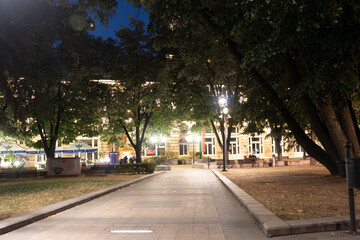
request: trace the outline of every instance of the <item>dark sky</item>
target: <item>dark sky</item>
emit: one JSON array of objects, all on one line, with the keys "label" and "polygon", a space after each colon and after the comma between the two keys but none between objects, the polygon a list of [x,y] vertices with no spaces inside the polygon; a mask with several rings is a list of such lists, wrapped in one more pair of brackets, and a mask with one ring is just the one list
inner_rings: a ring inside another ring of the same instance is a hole
[{"label": "dark sky", "polygon": [[103,27],[101,24],[97,23],[97,25],[96,30],[91,32],[92,33],[96,36],[100,36],[104,38],[102,39],[106,39],[109,37],[114,37],[114,33],[118,30],[121,25],[127,26],[129,23],[129,15],[131,14],[135,17],[145,21],[145,22],[147,26],[148,20],[148,14],[146,13],[144,14],[142,9],[140,10],[137,8],[133,8],[132,4],[125,4],[125,0],[118,0],[119,6],[118,4],[118,8],[116,12],[116,16],[113,17],[110,21],[107,28]]}]

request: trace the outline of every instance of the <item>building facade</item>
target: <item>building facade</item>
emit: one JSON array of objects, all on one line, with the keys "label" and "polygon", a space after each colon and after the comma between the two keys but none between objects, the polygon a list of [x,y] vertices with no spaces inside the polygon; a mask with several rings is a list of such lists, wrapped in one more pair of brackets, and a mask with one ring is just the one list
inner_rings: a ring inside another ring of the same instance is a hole
[{"label": "building facade", "polygon": [[[143,149],[143,158],[160,156],[165,152],[172,152],[174,157],[175,156],[192,158],[196,153],[202,152],[202,158],[223,159],[223,152],[213,132],[206,132],[199,134],[200,141],[188,141],[190,133],[186,132],[180,133],[169,133],[169,135],[164,142],[153,144]],[[256,135],[243,134],[239,127],[233,127],[229,147],[228,145],[229,160],[243,159],[245,156],[254,155],[258,158],[263,159],[270,159],[276,153],[275,148],[275,142],[271,137],[267,137],[269,130],[262,134]],[[135,156],[134,150],[130,146],[123,148],[118,148],[101,141],[99,137],[88,138],[84,137],[78,137],[75,141],[81,141],[98,150],[94,153],[83,153],[69,154],[59,153],[54,157],[80,157],[82,163],[90,164],[99,163],[105,163],[109,161],[109,156],[110,152],[119,152],[119,158]],[[299,159],[304,157],[303,149],[298,145],[295,144],[291,149],[288,149],[287,144],[282,142],[282,155],[289,158]],[[26,155],[22,158],[27,160],[27,166],[36,167],[44,165],[47,159],[44,154]],[[69,146],[57,142],[57,149],[62,150]],[[6,155],[1,156],[3,164]],[[18,144],[26,148],[19,140]]]}]

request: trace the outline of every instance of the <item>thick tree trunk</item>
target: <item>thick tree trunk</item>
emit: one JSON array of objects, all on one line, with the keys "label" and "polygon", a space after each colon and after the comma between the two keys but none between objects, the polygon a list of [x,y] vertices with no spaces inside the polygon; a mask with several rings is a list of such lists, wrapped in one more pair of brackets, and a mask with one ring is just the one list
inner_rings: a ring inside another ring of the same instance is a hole
[{"label": "thick tree trunk", "polygon": [[[294,118],[278,95],[266,81],[259,73],[256,69],[251,69],[249,73],[252,78],[263,91],[265,95],[277,109],[280,113],[297,140],[297,141],[309,154],[315,158],[327,168],[332,175],[339,175],[341,174],[340,170],[337,165],[333,163],[331,157],[308,137],[298,123]],[[235,42],[229,41],[228,43],[229,49],[235,58],[241,63],[243,58],[242,54],[238,52],[237,45]]]},{"label": "thick tree trunk", "polygon": [[282,161],[282,153],[281,142],[281,138],[279,137],[275,137],[275,145],[276,151],[278,155],[278,161]]},{"label": "thick tree trunk", "polygon": [[[331,159],[331,161],[334,165],[341,159],[340,154],[338,151],[324,122],[320,117],[315,105],[309,97],[308,95],[302,95],[299,99],[299,101],[306,116],[311,125],[312,130],[316,135],[318,139],[329,155]],[[314,142],[315,138],[311,138]]]},{"label": "thick tree trunk", "polygon": [[348,106],[350,113],[353,123],[354,129],[355,127],[355,131],[358,141],[360,141],[360,129],[358,123],[358,121],[353,108],[352,105],[352,100],[351,102],[348,98],[347,100]]},{"label": "thick tree trunk", "polygon": [[[299,103],[307,118],[310,123],[313,130],[317,135],[318,139],[329,155],[331,159],[335,166],[341,157],[337,149],[323,120],[320,116],[317,108],[311,99],[307,94],[303,93],[303,94],[299,96]],[[290,57],[283,57],[284,67],[284,71],[281,75],[284,82],[288,84],[294,92],[298,88],[302,81],[300,72],[299,72],[295,61]]]},{"label": "thick tree trunk", "polygon": [[353,126],[357,124],[357,122],[354,123],[351,114],[348,104],[348,101],[343,97],[338,94],[334,99],[334,103],[336,107],[336,116],[338,116],[338,119],[346,137],[348,141],[352,143],[352,151],[351,156],[356,157],[356,158],[360,157],[360,147],[355,127]]},{"label": "thick tree trunk", "polygon": [[136,159],[136,163],[141,163],[142,161],[141,151],[142,149],[141,144],[140,146],[139,144],[135,146]]},{"label": "thick tree trunk", "polygon": [[277,94],[260,74],[253,68],[250,72],[252,77],[262,89],[265,94],[272,102],[281,114],[283,118],[294,135],[297,141],[309,154],[315,158],[325,166],[329,170],[332,175],[338,175],[340,174],[338,166],[333,163],[330,156],[320,147],[312,141],[305,133],[298,123],[294,118]]},{"label": "thick tree trunk", "polygon": [[[318,98],[318,103],[320,112],[330,134],[335,144],[335,146],[337,150],[340,154],[340,158],[337,164],[340,169],[338,170],[343,171],[344,171],[345,158],[345,152],[344,143],[348,141],[336,116],[335,111],[329,99],[324,97],[320,97],[322,98]],[[344,174],[346,173],[342,173],[340,174]]]}]

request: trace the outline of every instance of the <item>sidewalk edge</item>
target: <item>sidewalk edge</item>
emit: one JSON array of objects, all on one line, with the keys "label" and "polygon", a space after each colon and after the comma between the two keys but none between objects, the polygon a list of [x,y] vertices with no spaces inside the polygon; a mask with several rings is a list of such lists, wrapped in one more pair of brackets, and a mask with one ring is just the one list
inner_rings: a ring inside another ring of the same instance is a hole
[{"label": "sidewalk edge", "polygon": [[[259,227],[267,237],[273,237],[297,234],[321,232],[343,230],[349,230],[349,216],[318,218],[299,220],[283,221],[273,213],[232,182],[218,171],[215,169],[211,169],[212,171],[217,177],[234,196],[242,206],[254,220]],[[360,223],[360,215],[357,215],[357,227]]]},{"label": "sidewalk edge", "polygon": [[134,184],[159,174],[164,173],[163,171],[159,172],[156,172],[152,174],[148,175],[120,184],[103,189],[78,196],[74,198],[69,199],[40,208],[27,213],[8,218],[0,221],[0,235],[7,233],[30,224],[48,217],[58,213],[69,209],[92,200],[98,198]]}]

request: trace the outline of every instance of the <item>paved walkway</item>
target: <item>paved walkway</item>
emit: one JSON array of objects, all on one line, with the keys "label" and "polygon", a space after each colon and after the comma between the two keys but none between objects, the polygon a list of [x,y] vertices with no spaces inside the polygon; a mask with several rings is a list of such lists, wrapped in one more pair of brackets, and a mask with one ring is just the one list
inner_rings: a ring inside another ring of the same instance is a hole
[{"label": "paved walkway", "polygon": [[[181,239],[187,240],[194,239],[198,240],[207,239],[213,240],[224,239],[246,239],[253,240],[268,239],[256,225],[233,197],[211,171],[198,169],[184,168],[175,168],[170,172],[164,173],[131,186],[60,213],[53,216],[0,236],[0,240],[45,239],[74,239],[78,240],[83,239],[89,240],[94,239]],[[360,239],[358,235],[354,237],[341,232],[329,233],[309,234],[272,238],[281,240],[294,239],[302,240],[309,239]],[[148,233],[124,233],[120,230],[148,230],[153,231]]]}]

